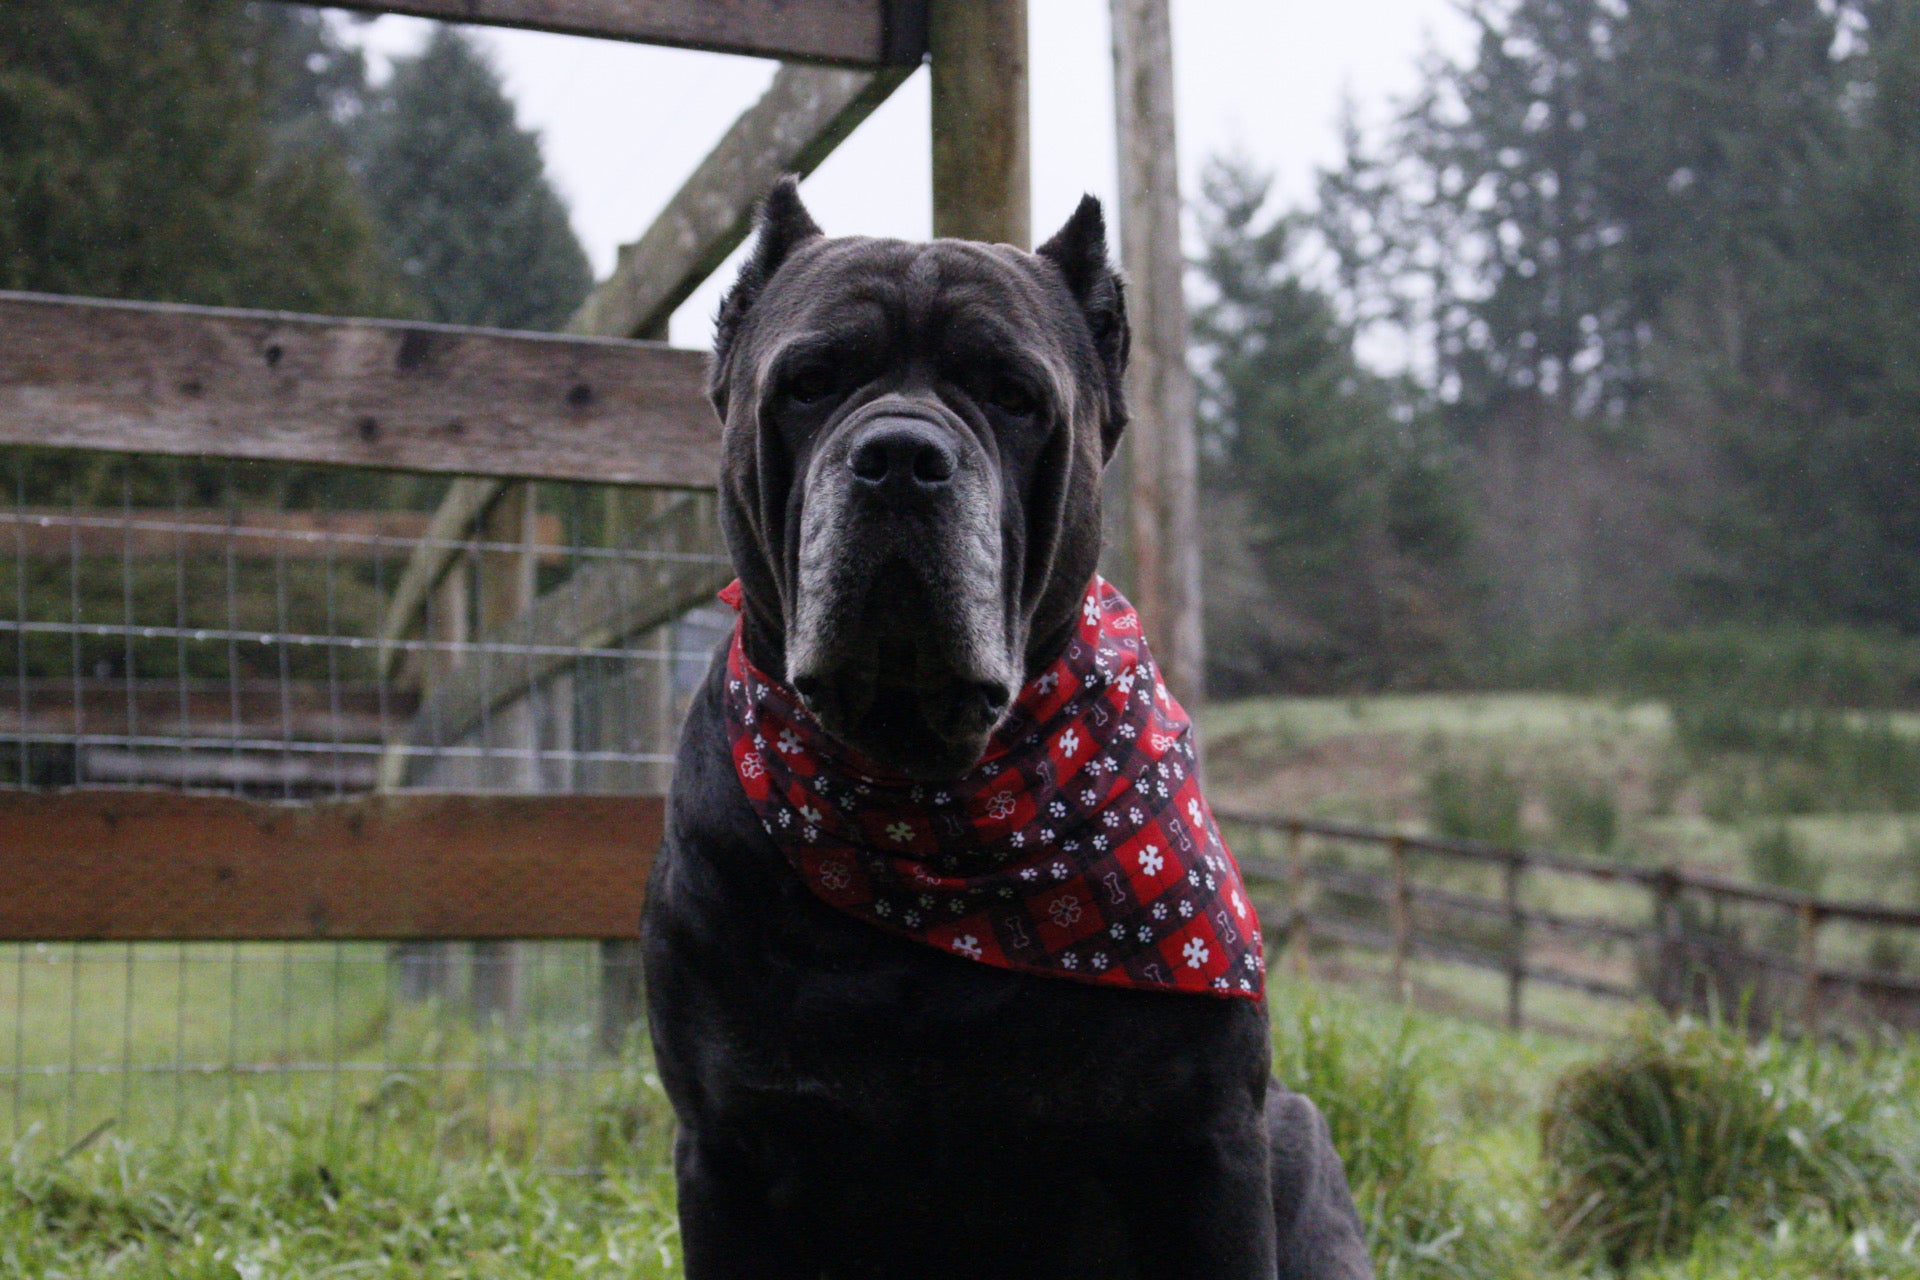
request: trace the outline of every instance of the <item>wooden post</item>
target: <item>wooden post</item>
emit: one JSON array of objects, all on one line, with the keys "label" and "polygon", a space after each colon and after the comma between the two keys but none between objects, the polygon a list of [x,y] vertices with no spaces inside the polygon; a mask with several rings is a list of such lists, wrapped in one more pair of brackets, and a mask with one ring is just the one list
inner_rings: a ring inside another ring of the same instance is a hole
[{"label": "wooden post", "polygon": [[1797,959],[1799,986],[1798,999],[1800,1022],[1806,1034],[1817,1036],[1820,1022],[1819,1000],[1820,980],[1818,961],[1818,931],[1823,920],[1818,903],[1810,898],[1800,904],[1797,910]]},{"label": "wooden post", "polygon": [[933,0],[930,10],[933,235],[1029,247],[1031,243],[1027,15],[1026,0]]},{"label": "wooden post", "polygon": [[1679,906],[1680,879],[1670,867],[1654,883],[1656,941],[1652,993],[1662,1009],[1671,1016],[1677,1014],[1685,1003],[1685,989],[1688,979]]},{"label": "wooden post", "polygon": [[1291,966],[1297,977],[1304,980],[1310,977],[1311,926],[1307,910],[1308,879],[1304,853],[1304,834],[1297,825],[1289,824],[1286,836],[1286,856],[1292,917],[1287,944]]},{"label": "wooden post", "polygon": [[[507,486],[480,522],[481,539],[492,545],[478,553],[477,622],[480,635],[491,634],[521,615],[534,601],[536,553],[532,486],[518,483]],[[486,745],[502,753],[483,757],[484,786],[491,790],[527,793],[540,790],[537,725],[531,698],[523,698],[494,712]],[[517,1011],[517,948],[513,942],[490,941],[473,944],[471,982],[475,1018],[513,1017]],[[478,655],[472,660],[499,664],[512,662],[512,657]]]},{"label": "wooden post", "polygon": [[1519,1031],[1523,1021],[1523,989],[1526,951],[1525,924],[1520,905],[1520,882],[1525,863],[1518,856],[1509,858],[1504,869],[1504,896],[1508,933],[1506,1022],[1509,1030]]},{"label": "wooden post", "polygon": [[1187,362],[1189,327],[1184,297],[1169,0],[1111,0],[1115,69],[1121,257],[1131,283],[1132,354],[1129,375],[1133,598],[1169,686],[1191,706],[1204,696],[1204,659],[1197,513],[1194,385]]},{"label": "wooden post", "polygon": [[1405,1002],[1410,996],[1408,961],[1411,949],[1411,916],[1410,889],[1405,840],[1396,835],[1389,843],[1391,870],[1390,925],[1392,934],[1392,984],[1397,998]]},{"label": "wooden post", "polygon": [[[469,574],[465,562],[458,562],[430,592],[425,636],[434,646],[420,651],[418,664],[423,692],[446,679],[460,666],[471,631]],[[416,1001],[446,997],[452,976],[452,943],[424,941],[397,943],[392,956],[397,967],[397,991],[402,998]],[[413,758],[391,748],[382,761],[382,791],[419,784],[422,780]]]},{"label": "wooden post", "polygon": [[433,644],[424,654],[422,686],[428,688],[443,682],[465,659],[464,649],[471,639],[471,586],[465,564],[457,564],[441,581],[431,594],[433,605],[426,636]]}]

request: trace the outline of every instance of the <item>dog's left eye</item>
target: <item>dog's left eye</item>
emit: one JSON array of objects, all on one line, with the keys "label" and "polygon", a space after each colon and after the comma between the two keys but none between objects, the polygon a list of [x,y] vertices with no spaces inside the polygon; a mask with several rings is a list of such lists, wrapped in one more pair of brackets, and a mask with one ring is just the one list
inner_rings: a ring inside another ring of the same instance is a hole
[{"label": "dog's left eye", "polygon": [[985,397],[988,401],[1003,412],[1016,417],[1029,417],[1036,413],[1039,407],[1038,398],[1023,384],[1011,378],[998,378],[986,388]]}]

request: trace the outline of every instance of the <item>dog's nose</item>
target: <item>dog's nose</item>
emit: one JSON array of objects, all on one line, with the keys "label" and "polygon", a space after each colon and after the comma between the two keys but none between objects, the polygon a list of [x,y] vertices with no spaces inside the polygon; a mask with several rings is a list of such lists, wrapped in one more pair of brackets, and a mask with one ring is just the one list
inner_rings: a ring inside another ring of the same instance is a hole
[{"label": "dog's nose", "polygon": [[928,494],[948,486],[957,468],[957,457],[936,426],[914,418],[885,418],[862,428],[848,456],[848,465],[858,484],[880,496],[904,498]]}]

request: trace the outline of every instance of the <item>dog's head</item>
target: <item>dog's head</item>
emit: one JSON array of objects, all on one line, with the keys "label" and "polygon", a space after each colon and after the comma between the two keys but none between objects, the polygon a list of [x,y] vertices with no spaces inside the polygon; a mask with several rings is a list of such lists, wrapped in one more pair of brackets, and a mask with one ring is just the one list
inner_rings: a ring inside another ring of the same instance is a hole
[{"label": "dog's head", "polygon": [[887,767],[921,779],[953,778],[976,763],[1021,686],[1065,645],[1100,549],[1100,474],[1126,423],[1121,384],[1129,340],[1121,283],[1108,261],[1100,204],[1087,196],[1061,231],[1035,253],[951,239],[922,243],[822,235],[787,179],[764,202],[752,253],[720,308],[709,393],[725,426],[721,521],[744,594],[745,645],[756,666],[785,678],[830,735]]}]

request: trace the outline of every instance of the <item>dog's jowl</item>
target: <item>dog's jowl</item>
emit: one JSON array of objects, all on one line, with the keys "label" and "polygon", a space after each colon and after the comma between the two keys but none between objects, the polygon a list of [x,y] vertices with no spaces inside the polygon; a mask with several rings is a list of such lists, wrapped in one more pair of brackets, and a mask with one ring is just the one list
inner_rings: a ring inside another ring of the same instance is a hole
[{"label": "dog's jowl", "polygon": [[740,613],[688,715],[644,925],[650,1021],[662,1077],[676,1110],[679,1207],[689,1280],[946,1280],[1364,1277],[1371,1271],[1346,1183],[1319,1112],[1272,1082],[1260,926],[1198,786],[1187,717],[1160,681],[1131,606],[1098,576],[1100,475],[1125,426],[1126,309],[1093,199],[1038,253],[951,240],[920,244],[822,235],[787,182],[768,198],[749,261],[720,309],[710,391],[725,428],[721,515],[738,582],[725,594]]}]

